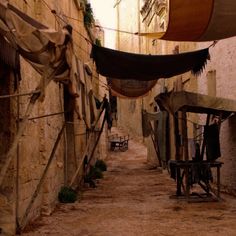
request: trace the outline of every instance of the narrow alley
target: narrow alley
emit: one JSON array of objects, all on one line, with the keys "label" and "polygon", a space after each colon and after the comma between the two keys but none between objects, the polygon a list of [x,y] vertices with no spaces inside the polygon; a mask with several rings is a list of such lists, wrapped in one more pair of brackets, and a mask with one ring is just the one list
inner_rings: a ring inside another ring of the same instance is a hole
[{"label": "narrow alley", "polygon": [[146,235],[182,236],[195,235],[213,236],[220,235],[234,236],[236,231],[235,217],[236,211],[236,199],[227,195],[221,194],[224,200],[220,202],[196,203],[188,203],[183,200],[170,199],[169,197],[175,193],[175,183],[169,176],[167,170],[162,171],[150,165],[146,162],[146,147],[140,142],[132,138],[129,142],[129,149],[125,152],[115,151],[109,153],[108,163],[108,171],[104,173],[104,178],[98,181],[96,188],[85,188],[80,195],[80,199],[76,203],[70,204],[60,204],[52,215],[43,217],[27,227],[21,236],[54,235],[60,235],[67,236],[71,235],[78,236],[88,235],[95,236]]}]

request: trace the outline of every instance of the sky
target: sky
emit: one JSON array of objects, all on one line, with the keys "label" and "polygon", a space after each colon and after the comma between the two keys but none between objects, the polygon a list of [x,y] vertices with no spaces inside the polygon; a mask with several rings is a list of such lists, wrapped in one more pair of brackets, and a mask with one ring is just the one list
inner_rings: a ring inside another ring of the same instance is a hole
[{"label": "sky", "polygon": [[[114,29],[116,28],[116,8],[114,8],[115,0],[90,0],[91,6],[93,10],[95,20],[99,20],[101,26]],[[116,32],[111,30],[105,29],[104,27],[105,36],[105,44],[104,46],[115,49],[115,40]]]}]

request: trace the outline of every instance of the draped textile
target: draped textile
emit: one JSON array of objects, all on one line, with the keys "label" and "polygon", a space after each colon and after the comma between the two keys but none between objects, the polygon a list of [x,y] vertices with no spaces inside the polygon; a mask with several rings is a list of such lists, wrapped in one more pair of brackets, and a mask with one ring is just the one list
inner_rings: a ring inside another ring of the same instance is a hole
[{"label": "draped textile", "polygon": [[200,73],[203,69],[209,56],[208,48],[197,51],[172,55],[146,55],[123,52],[93,45],[92,49],[91,56],[95,61],[98,73],[104,76],[107,76],[109,81],[109,85],[113,93],[118,96],[123,96],[131,98],[140,97],[145,95],[155,86],[156,82],[159,78],[167,78],[184,73],[191,70],[195,74]]},{"label": "draped textile", "polygon": [[61,81],[68,80],[68,76],[71,77],[73,73],[70,74],[70,70],[73,65],[72,60],[73,55],[71,54],[72,50],[67,50],[70,44],[72,44],[71,39],[71,29],[68,25],[62,31],[57,31],[48,28],[27,15],[20,11],[12,5],[2,0],[0,2],[0,33],[8,42],[15,49],[31,64],[33,68],[42,75],[48,70],[48,74],[54,73],[54,78]]},{"label": "draped textile", "polygon": [[158,112],[152,113],[145,111],[147,110],[142,110],[142,129],[143,137],[148,137],[152,132],[152,128],[150,122],[153,121],[158,121],[160,119],[161,115],[159,114],[162,114]]},{"label": "draped textile", "polygon": [[170,0],[169,5],[169,19],[168,26],[166,32],[148,33],[141,33],[138,35],[167,40],[178,41],[211,41],[218,40],[234,36],[236,36],[236,24],[234,24],[236,17],[236,0],[190,0]]},{"label": "draped textile", "polygon": [[0,62],[1,64],[9,66],[12,69],[19,72],[20,70],[20,64],[19,53],[4,39],[5,38],[0,35]]},{"label": "draped textile", "polygon": [[156,80],[148,81],[142,81],[132,80],[126,79],[128,80],[115,79],[109,78],[108,81],[108,85],[110,86],[113,93],[113,95],[124,98],[135,98],[144,96],[155,86],[156,82]]},{"label": "draped textile", "polygon": [[95,62],[98,71],[101,75],[106,76],[110,78],[120,79],[130,79],[142,81],[156,80],[160,78],[167,78],[181,74],[186,72],[191,71],[195,74],[199,73],[204,67],[209,56],[209,52],[208,48],[201,50],[190,52],[178,54],[168,55],[148,55],[129,53],[124,52],[110,49],[93,45],[91,55]]},{"label": "draped textile", "polygon": [[166,111],[156,112],[152,113],[145,110],[142,110],[142,127],[143,137],[149,137],[149,134],[150,136],[152,132],[151,121],[155,121],[158,122],[157,127],[157,133],[154,135],[158,138],[157,139],[160,155],[160,157],[163,162],[167,161],[167,138],[166,140],[167,134],[167,130],[168,114]]},{"label": "draped textile", "polygon": [[178,111],[180,111],[185,108],[187,112],[200,113],[213,114],[218,115],[222,115],[222,118],[224,118],[231,114],[232,112],[236,112],[236,101],[234,100],[223,98],[216,97],[207,95],[189,92],[186,91],[167,93],[160,94],[154,98],[161,110],[165,110],[173,114]]},{"label": "draped textile", "polygon": [[205,126],[204,129],[204,136],[206,143],[206,150],[207,160],[213,161],[220,157],[221,155],[220,145],[219,132],[219,125],[215,124],[211,124],[213,125]]}]

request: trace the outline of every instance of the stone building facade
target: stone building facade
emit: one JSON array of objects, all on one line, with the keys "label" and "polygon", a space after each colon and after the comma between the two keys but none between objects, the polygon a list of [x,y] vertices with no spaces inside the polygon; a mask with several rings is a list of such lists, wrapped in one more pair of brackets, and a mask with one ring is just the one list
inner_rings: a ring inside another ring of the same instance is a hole
[{"label": "stone building facade", "polygon": [[[51,214],[58,202],[58,193],[61,187],[69,184],[76,170],[80,163],[88,141],[89,130],[84,121],[74,110],[75,99],[69,93],[64,84],[52,81],[45,90],[45,96],[43,101],[37,101],[33,109],[23,134],[20,138],[14,155],[0,189],[0,228],[3,235],[15,235],[17,225],[21,228],[43,214]],[[86,83],[81,83],[81,77],[75,86],[84,87],[84,96],[79,94],[77,105],[84,108],[87,115],[87,122],[91,122],[89,103],[89,98],[86,91],[92,90],[95,97],[101,100],[108,91],[104,90],[105,79],[98,76],[90,57],[91,43],[95,38],[100,37],[92,27],[86,27],[84,23],[85,1],[71,0],[58,0],[43,1],[39,0],[27,1],[10,0],[9,3],[32,18],[51,29],[58,30],[67,24],[71,25],[73,29],[72,34],[75,57],[81,62]],[[1,158],[0,167],[4,166],[4,156],[10,149],[22,118],[25,113],[30,96],[30,92],[36,88],[40,80],[40,76],[24,58],[20,56],[21,80],[16,80],[12,71],[1,66],[0,95],[21,94],[27,93],[29,95],[0,98],[0,152]],[[52,161],[41,186],[37,191],[37,187],[41,180],[50,156],[54,151],[55,143],[64,123],[66,125],[54,154]],[[105,143],[106,137],[106,130],[94,155],[95,158],[106,158],[107,150]],[[95,137],[91,144],[91,148],[95,142]],[[29,208],[31,200],[33,203]],[[37,194],[33,197],[36,190]]]},{"label": "stone building facade", "polygon": [[[200,76],[193,76],[190,72],[167,79],[159,79],[155,87],[149,93],[146,97],[135,99],[133,100],[118,98],[118,124],[129,132],[139,136],[142,136],[141,121],[141,110],[144,109],[151,112],[156,111],[154,99],[159,93],[164,91],[181,90],[225,98],[236,99],[234,91],[235,83],[234,79],[236,71],[235,66],[235,37],[219,41],[215,46],[210,48],[210,54],[211,58],[206,67]],[[130,32],[132,34],[117,32],[117,49],[129,52],[136,52],[146,54],[166,54],[181,53],[196,50],[211,46],[212,42],[199,43],[195,42],[175,42],[139,37],[132,33],[139,32],[162,32],[166,30],[168,22],[168,17],[169,1],[165,0],[142,0],[138,1],[117,1],[116,7],[117,9],[117,25],[118,29]],[[233,116],[221,124],[220,140],[222,156],[220,160],[224,162],[222,169],[222,178],[221,182],[227,191],[235,194],[235,177],[236,179],[234,154],[235,148],[235,139],[234,135],[235,123],[235,117]],[[187,118],[191,122],[187,122],[189,143],[192,142],[196,128],[194,124],[204,125],[205,123],[200,116],[192,113],[187,113]],[[170,149],[168,155],[169,159],[175,159],[174,136],[174,122],[173,117],[169,117],[169,143]],[[150,138],[145,138],[145,142],[148,150],[148,157],[149,161],[155,161],[156,155]],[[191,155],[191,148],[189,148],[189,154]],[[126,117],[131,117],[127,121]]]}]

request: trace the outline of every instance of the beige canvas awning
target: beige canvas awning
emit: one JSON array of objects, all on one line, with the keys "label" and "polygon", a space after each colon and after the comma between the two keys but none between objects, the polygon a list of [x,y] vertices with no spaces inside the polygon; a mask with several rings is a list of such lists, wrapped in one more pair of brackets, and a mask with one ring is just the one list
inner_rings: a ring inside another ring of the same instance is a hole
[{"label": "beige canvas awning", "polygon": [[226,117],[231,113],[232,113],[236,112],[236,101],[234,100],[223,98],[210,96],[197,93],[193,93],[184,91],[180,91],[182,92],[162,93],[155,97],[155,100],[160,107],[162,109],[172,113],[173,114],[178,111],[184,110],[188,112],[198,113],[202,113],[220,115],[220,114]]},{"label": "beige canvas awning", "polygon": [[70,40],[70,32],[66,27],[61,30],[57,31],[49,28],[25,14],[10,4],[5,1],[0,0],[0,33],[10,45],[18,51],[41,75],[45,73],[45,70],[51,69],[53,71],[57,70],[54,77],[59,80],[68,79],[69,70],[68,63],[66,57],[67,44]]},{"label": "beige canvas awning", "polygon": [[179,41],[209,41],[218,40],[234,36],[236,36],[236,24],[234,24],[236,17],[236,0],[171,0],[169,2],[169,19],[168,26],[166,32],[141,33],[140,35],[154,38],[158,38],[166,40]]}]

